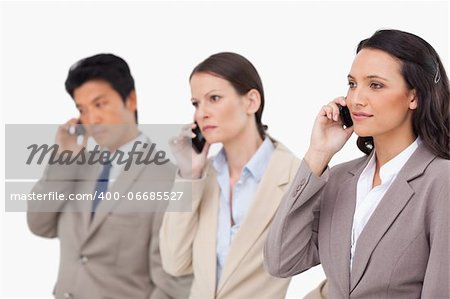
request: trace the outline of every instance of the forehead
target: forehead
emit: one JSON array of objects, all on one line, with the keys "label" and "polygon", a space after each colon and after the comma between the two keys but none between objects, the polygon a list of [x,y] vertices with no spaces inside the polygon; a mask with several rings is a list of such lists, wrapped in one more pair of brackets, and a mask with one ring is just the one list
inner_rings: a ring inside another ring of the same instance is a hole
[{"label": "forehead", "polygon": [[366,48],[361,50],[355,57],[349,74],[355,77],[362,76],[367,76],[376,75],[388,77],[397,76],[401,76],[401,71],[402,65],[400,61],[396,58],[386,52],[382,51],[382,50]]},{"label": "forehead", "polygon": [[96,99],[103,96],[108,96],[115,95],[119,96],[118,94],[112,87],[108,82],[101,80],[91,80],[84,83],[80,86],[74,90],[74,99],[77,104],[84,104],[88,102]]},{"label": "forehead", "polygon": [[230,82],[216,75],[208,73],[195,73],[191,78],[190,83],[192,92],[197,92],[201,93],[204,92],[208,92],[211,90],[222,90],[226,89],[233,88]]}]

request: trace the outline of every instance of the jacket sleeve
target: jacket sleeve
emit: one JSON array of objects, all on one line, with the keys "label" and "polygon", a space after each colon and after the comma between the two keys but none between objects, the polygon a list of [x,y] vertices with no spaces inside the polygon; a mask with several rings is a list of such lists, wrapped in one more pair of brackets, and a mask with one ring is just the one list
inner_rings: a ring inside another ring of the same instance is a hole
[{"label": "jacket sleeve", "polygon": [[450,196],[449,187],[450,184],[445,184],[442,188],[438,196],[437,203],[428,218],[430,221],[430,235],[429,240],[430,250],[422,291],[421,298],[450,298],[449,279],[449,257],[450,253],[449,240],[450,225],[449,222],[449,200]]},{"label": "jacket sleeve", "polygon": [[[44,200],[40,201],[29,201],[27,204],[27,221],[29,229],[35,234],[42,237],[51,238],[57,237],[57,225],[60,212],[66,202],[66,200],[53,201]],[[48,165],[46,168],[42,177],[35,185],[30,192],[37,194],[47,194],[50,192],[57,192],[66,196],[73,191],[75,187],[77,168],[75,165],[66,166],[56,165]]]},{"label": "jacket sleeve", "polygon": [[161,256],[159,246],[159,234],[164,213],[155,213],[152,223],[152,231],[151,242],[149,250],[149,260],[150,264],[149,266],[151,273],[151,278],[154,285],[154,289],[150,295],[149,299],[160,299],[164,298],[171,299],[188,299],[193,276],[191,275],[187,275],[176,277],[164,271],[162,267]]},{"label": "jacket sleeve", "polygon": [[163,219],[160,234],[160,248],[162,264],[165,271],[174,276],[180,276],[193,273],[192,264],[193,244],[197,231],[199,219],[199,212],[203,191],[206,185],[206,174],[200,180],[183,180],[178,175],[175,184],[174,191],[181,192],[186,195],[191,194],[192,206],[191,212],[166,212]]},{"label": "jacket sleeve", "polygon": [[264,259],[265,267],[272,276],[281,277],[289,277],[302,272],[320,263],[318,248],[318,231],[320,199],[321,191],[326,183],[328,175],[328,170],[319,178],[312,173],[307,163],[303,160],[291,185],[287,193],[284,195],[268,234],[264,249]]}]

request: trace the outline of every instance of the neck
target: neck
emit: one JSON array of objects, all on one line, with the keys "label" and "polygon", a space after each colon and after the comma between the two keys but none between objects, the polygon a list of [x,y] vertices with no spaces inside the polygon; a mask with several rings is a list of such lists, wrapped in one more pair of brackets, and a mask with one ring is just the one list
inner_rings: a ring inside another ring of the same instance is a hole
[{"label": "neck", "polygon": [[230,141],[223,144],[224,148],[227,158],[227,162],[229,170],[230,177],[239,177],[241,173],[243,168],[248,162],[255,153],[263,141],[256,128],[253,130],[244,130],[244,132]]},{"label": "neck", "polygon": [[376,165],[378,169],[400,153],[415,141],[416,137],[412,131],[407,134],[399,134],[398,133],[396,137],[383,135],[383,136],[374,137],[374,143],[376,151]]},{"label": "neck", "polygon": [[117,149],[131,141],[136,138],[139,134],[137,127],[134,127],[134,128],[130,130],[126,136],[126,137],[123,138],[121,142],[115,145],[110,147],[109,149],[111,152],[115,152]]}]

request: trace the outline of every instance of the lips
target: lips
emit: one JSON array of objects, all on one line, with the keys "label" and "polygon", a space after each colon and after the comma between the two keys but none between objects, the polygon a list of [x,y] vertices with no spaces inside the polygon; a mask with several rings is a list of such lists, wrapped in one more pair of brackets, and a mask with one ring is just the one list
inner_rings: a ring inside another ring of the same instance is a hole
[{"label": "lips", "polygon": [[361,112],[353,112],[352,115],[352,119],[357,121],[358,120],[362,120],[367,119],[373,116],[373,115],[367,113]]},{"label": "lips", "polygon": [[203,132],[213,129],[217,128],[215,127],[217,126],[208,125],[207,126],[203,126],[202,129]]}]

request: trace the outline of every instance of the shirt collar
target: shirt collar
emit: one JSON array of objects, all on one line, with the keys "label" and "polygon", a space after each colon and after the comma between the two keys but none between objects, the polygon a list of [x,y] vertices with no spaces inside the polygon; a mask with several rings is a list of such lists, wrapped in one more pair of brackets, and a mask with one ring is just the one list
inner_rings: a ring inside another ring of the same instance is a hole
[{"label": "shirt collar", "polygon": [[398,174],[401,169],[406,163],[407,161],[418,147],[422,141],[417,137],[416,140],[405,149],[393,158],[383,165],[380,169],[380,178],[382,183],[386,182],[386,181],[390,180]]},{"label": "shirt collar", "polygon": [[[141,148],[143,144],[147,142],[147,140],[145,136],[140,131],[138,135],[138,136],[127,143],[123,145],[117,149],[124,153],[124,155],[123,159],[128,159],[128,154],[132,149],[135,143],[137,142],[141,142],[137,147],[137,148]],[[118,160],[116,157],[114,160],[113,158],[112,163],[111,163],[113,167],[122,167],[123,165],[124,164],[120,165],[118,164]],[[112,156],[114,156],[114,152],[113,151]]]},{"label": "shirt collar", "polygon": [[[252,157],[246,164],[243,169],[243,173],[249,173],[259,182],[261,179],[269,162],[271,154],[274,152],[274,146],[270,138],[266,136],[263,142]],[[223,147],[218,154],[214,157],[213,161],[213,165],[217,173],[222,173],[227,165],[227,161],[225,152]]]}]

